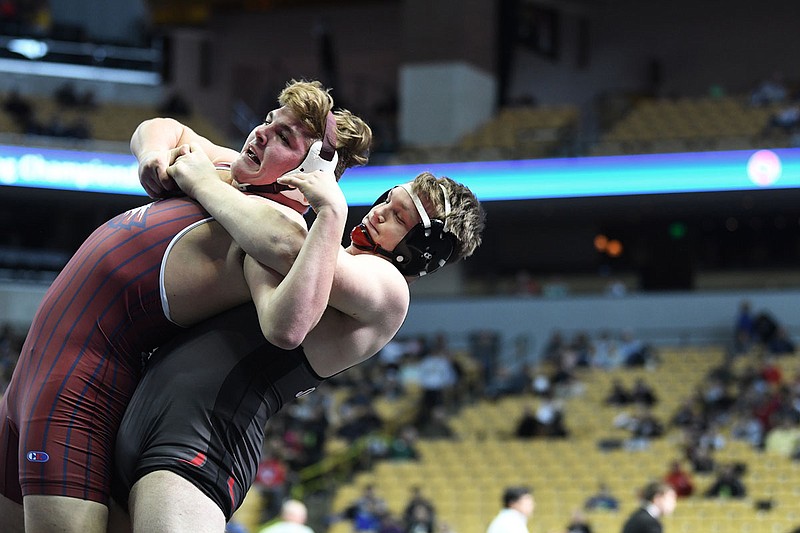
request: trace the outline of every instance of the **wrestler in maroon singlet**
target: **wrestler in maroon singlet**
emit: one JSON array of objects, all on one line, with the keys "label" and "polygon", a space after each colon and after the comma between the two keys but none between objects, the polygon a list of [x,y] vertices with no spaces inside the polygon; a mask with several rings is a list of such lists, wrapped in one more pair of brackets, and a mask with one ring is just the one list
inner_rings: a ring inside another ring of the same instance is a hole
[{"label": "wrestler in maroon singlet", "polygon": [[140,377],[143,355],[172,337],[181,329],[167,319],[162,308],[159,278],[162,262],[169,245],[185,227],[210,217],[195,203],[182,197],[155,202],[119,215],[95,230],[70,260],[46,293],[34,319],[11,381],[0,407],[0,493],[20,504],[27,494],[68,496],[108,504],[115,437],[123,413]]}]

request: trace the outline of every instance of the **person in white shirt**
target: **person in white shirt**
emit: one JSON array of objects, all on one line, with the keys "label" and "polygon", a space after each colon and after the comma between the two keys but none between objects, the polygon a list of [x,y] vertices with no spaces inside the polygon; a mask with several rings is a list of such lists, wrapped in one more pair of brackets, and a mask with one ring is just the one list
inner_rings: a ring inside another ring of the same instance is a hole
[{"label": "person in white shirt", "polygon": [[497,514],[488,527],[486,533],[528,533],[527,523],[529,519],[533,514],[535,506],[534,498],[530,489],[526,487],[509,487],[504,491],[503,498],[503,504],[504,508]]},{"label": "person in white shirt", "polygon": [[260,530],[259,533],[315,533],[309,526],[305,525],[307,518],[307,507],[300,501],[291,499],[283,502],[281,513],[280,520],[269,525]]}]

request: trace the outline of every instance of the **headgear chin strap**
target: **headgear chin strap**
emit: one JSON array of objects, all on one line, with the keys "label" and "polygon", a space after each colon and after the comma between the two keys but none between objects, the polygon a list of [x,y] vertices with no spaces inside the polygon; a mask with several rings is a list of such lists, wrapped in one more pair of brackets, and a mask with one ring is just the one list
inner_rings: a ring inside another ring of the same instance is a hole
[{"label": "headgear chin strap", "polygon": [[[305,158],[299,166],[281,176],[287,176],[292,174],[310,172],[317,170],[334,173],[338,162],[338,155],[336,151],[337,138],[335,117],[330,111],[326,118],[325,130],[321,141],[314,142],[309,148]],[[238,188],[244,192],[251,192],[275,194],[279,193],[306,206],[310,205],[302,193],[297,189],[287,185],[275,182],[266,184],[255,185],[251,184],[239,184]]]},{"label": "headgear chin strap", "polygon": [[[434,272],[446,264],[454,252],[456,240],[454,235],[447,230],[447,219],[450,213],[450,204],[448,195],[444,186],[439,184],[444,196],[445,221],[430,219],[420,199],[412,190],[410,183],[399,185],[410,195],[422,221],[411,229],[391,252],[374,242],[363,223],[351,230],[351,242],[358,249],[382,255],[391,261],[404,276],[418,277]],[[377,200],[373,206],[384,202],[391,189]]]}]

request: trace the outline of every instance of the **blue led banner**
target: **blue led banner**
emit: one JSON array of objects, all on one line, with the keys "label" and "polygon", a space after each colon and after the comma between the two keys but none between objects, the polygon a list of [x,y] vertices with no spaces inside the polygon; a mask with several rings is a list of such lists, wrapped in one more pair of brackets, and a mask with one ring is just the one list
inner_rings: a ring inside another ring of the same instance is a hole
[{"label": "blue led banner", "polygon": [[[370,205],[384,191],[427,170],[437,175],[446,175],[468,185],[482,201],[578,197],[800,188],[800,149],[761,150],[687,153],[485,162],[362,167],[349,170],[341,183],[350,205]],[[0,185],[125,194],[145,195],[138,183],[136,161],[131,155],[79,151],[0,146]]]}]

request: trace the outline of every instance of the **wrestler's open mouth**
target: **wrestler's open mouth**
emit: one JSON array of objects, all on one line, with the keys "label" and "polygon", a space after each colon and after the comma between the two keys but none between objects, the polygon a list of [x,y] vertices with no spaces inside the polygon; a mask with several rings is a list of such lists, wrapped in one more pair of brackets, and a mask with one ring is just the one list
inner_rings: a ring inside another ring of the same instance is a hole
[{"label": "wrestler's open mouth", "polygon": [[251,147],[247,147],[249,148],[246,150],[246,154],[252,161],[258,165],[260,165],[260,160],[256,154]]}]

